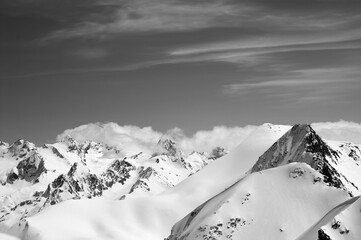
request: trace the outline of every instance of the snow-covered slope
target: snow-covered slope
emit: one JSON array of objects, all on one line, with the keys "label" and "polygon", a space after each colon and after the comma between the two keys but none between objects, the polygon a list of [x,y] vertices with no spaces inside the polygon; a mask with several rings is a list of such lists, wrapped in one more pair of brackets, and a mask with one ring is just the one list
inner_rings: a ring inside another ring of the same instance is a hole
[{"label": "snow-covered slope", "polygon": [[[360,195],[347,200],[344,202],[333,208],[324,216],[317,222],[306,231],[299,236],[296,240],[303,240],[316,239],[320,240],[343,239],[359,239],[360,234],[359,219],[357,216],[357,211],[355,211],[355,207],[359,209],[359,204],[355,204],[356,201],[360,202]],[[339,221],[335,220],[335,216],[343,215],[343,211],[346,209],[347,215],[349,215],[350,210],[355,218],[348,218],[348,220],[353,220],[349,223],[349,227],[351,224],[356,231],[350,232],[350,230],[344,226],[341,226],[341,223]],[[337,232],[329,233],[325,233],[324,227],[331,225],[332,229],[337,230]]]},{"label": "snow-covered slope", "polygon": [[348,195],[346,191],[328,186],[324,183],[315,180],[324,177],[305,163],[294,163],[288,165],[252,174],[244,178],[226,190],[197,208],[177,224],[173,228],[170,240],[180,239],[184,240],[189,239],[227,239],[268,240],[295,239],[315,222],[322,217],[331,209],[348,199]]},{"label": "snow-covered slope", "polygon": [[[318,227],[317,234],[320,238],[322,235],[325,239],[332,240],[356,240],[360,239],[361,233],[361,212],[360,214],[361,208],[361,200],[359,199],[349,207],[345,210],[335,216],[332,220],[325,224],[321,227],[317,226]],[[307,240],[305,238],[298,240]]]},{"label": "snow-covered slope", "polygon": [[[38,214],[28,218],[29,227],[25,235],[30,239],[34,239],[39,235],[46,239],[76,239],[82,236],[80,229],[87,232],[86,239],[125,239],[129,240],[150,239],[163,239],[168,236],[172,225],[196,207],[219,192],[227,188],[242,176],[249,169],[262,153],[291,127],[285,126],[276,126],[269,124],[264,124],[256,130],[232,152],[218,159],[171,189],[154,196],[146,197],[130,195],[122,201],[104,201],[100,199],[96,201],[81,200],[75,201],[67,201],[49,208]],[[64,218],[73,219],[71,223],[63,220]],[[73,227],[79,223],[79,228]],[[55,218],[53,216],[63,216]]]},{"label": "snow-covered slope", "polygon": [[289,126],[277,125],[273,125],[268,123],[260,126],[254,131],[241,143],[232,151],[228,154],[214,162],[208,165],[199,172],[184,180],[174,188],[164,193],[165,194],[171,194],[182,195],[183,200],[189,196],[189,200],[197,199],[197,202],[206,200],[228,187],[243,176],[252,166],[261,154],[290,128]]},{"label": "snow-covered slope", "polygon": [[152,156],[141,153],[134,155],[124,155],[126,150],[91,142],[78,143],[68,136],[61,142],[37,148],[32,144],[21,141],[13,146],[0,142],[1,175],[0,198],[1,202],[0,230],[28,240],[47,239],[57,240],[68,239],[115,239],[138,240],[181,239],[228,239],[313,239],[352,240],[361,235],[361,200],[357,200],[361,187],[360,146],[350,143],[344,143],[322,140],[308,124],[295,125],[295,127],[264,124],[253,132],[231,152],[225,155],[221,147],[208,154],[196,152],[186,156],[179,148],[173,139],[163,136],[155,147],[156,151]]},{"label": "snow-covered slope", "polygon": [[61,142],[37,147],[26,140],[19,140],[10,145],[1,141],[0,148],[0,231],[18,235],[22,230],[27,228],[27,218],[42,211],[50,206],[73,199],[81,199],[104,198],[112,200],[123,199],[130,195],[145,196],[157,194],[172,187],[209,163],[215,160],[212,154],[200,153],[195,152],[190,155],[174,155],[173,150],[177,148],[176,143],[172,141],[172,149],[160,145],[161,152],[148,156],[142,153],[131,156],[122,156],[126,150],[121,151],[114,147],[90,141],[79,143],[67,135]]},{"label": "snow-covered slope", "polygon": [[[313,129],[307,124],[299,124],[294,126],[260,156],[249,172],[250,175],[241,180],[233,186],[198,207],[173,227],[172,234],[168,239],[291,239],[295,239],[315,223],[319,222],[326,223],[324,216],[330,210],[350,197],[360,194],[361,181],[360,155],[359,146],[349,143],[339,143],[333,142],[327,143],[319,137]],[[334,238],[323,238],[336,240],[345,239],[355,239],[350,232],[359,233],[359,228],[354,225],[361,220],[361,214],[357,203],[336,217],[338,224],[331,224],[331,228],[326,226],[315,233],[325,236],[331,236]],[[292,186],[286,186],[290,181],[294,183],[293,178],[304,180]],[[339,213],[344,208],[336,208],[326,219]],[[330,230],[339,228],[343,229],[337,231],[338,235]],[[276,180],[282,175],[290,177],[282,179]],[[295,162],[302,162],[301,166],[295,166]],[[336,192],[336,196],[331,197],[327,195]],[[314,197],[310,203],[308,197]],[[342,207],[348,206],[348,201]],[[316,223],[313,227],[319,227]],[[237,226],[236,230],[231,226]]]}]

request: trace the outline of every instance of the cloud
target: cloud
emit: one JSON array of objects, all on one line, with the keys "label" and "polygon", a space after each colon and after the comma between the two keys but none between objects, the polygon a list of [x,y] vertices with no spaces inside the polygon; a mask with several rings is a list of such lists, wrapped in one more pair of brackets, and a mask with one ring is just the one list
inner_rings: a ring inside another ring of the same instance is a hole
[{"label": "cloud", "polygon": [[305,50],[330,49],[359,48],[360,44],[356,42],[347,42],[361,39],[361,31],[358,29],[352,29],[350,30],[344,30],[322,33],[309,33],[305,34],[295,33],[286,33],[281,35],[267,33],[260,37],[258,36],[254,37],[250,36],[229,41],[222,41],[215,43],[205,43],[184,48],[175,49],[169,52],[170,55],[175,56],[180,56],[213,53],[231,53],[238,52],[259,53],[284,51]]},{"label": "cloud", "polygon": [[[118,33],[151,32],[170,32],[195,30],[220,27],[235,28],[243,28],[257,29],[266,33],[270,29],[277,33],[283,33],[288,32],[297,33],[302,37],[302,33],[336,31],[341,29],[346,30],[353,24],[357,26],[360,20],[358,12],[354,13],[348,9],[350,4],[335,8],[331,2],[316,11],[296,7],[280,10],[283,8],[274,8],[275,3],[270,4],[266,2],[242,1],[223,0],[219,1],[212,0],[206,1],[176,0],[96,0],[91,3],[91,7],[86,11],[85,3],[78,4],[84,10],[79,12],[90,12],[87,16],[83,16],[70,26],[50,33],[45,39],[64,39],[80,37],[104,37]],[[66,1],[66,6],[71,5]]]},{"label": "cloud", "polygon": [[116,146],[123,150],[123,153],[132,155],[141,152],[151,153],[154,145],[158,142],[162,135],[162,133],[156,131],[149,127],[140,128],[140,127],[128,125],[126,126],[120,126],[115,123],[89,123],[75,128],[66,130],[62,133],[57,136],[57,141],[59,141],[68,135],[80,142],[90,140],[107,144],[112,146]]},{"label": "cloud", "polygon": [[202,152],[209,152],[216,147],[220,146],[226,148],[227,150],[231,150],[243,141],[251,132],[257,128],[257,126],[250,125],[243,127],[237,127],[215,126],[212,130],[204,131],[206,130],[196,132],[192,137],[186,137],[182,138],[179,142],[180,147],[186,152],[191,152],[195,150]]},{"label": "cloud", "polygon": [[229,41],[221,42],[214,44],[204,44],[196,46],[179,49],[173,49],[168,53],[171,58],[167,61],[171,63],[188,62],[198,62],[207,61],[226,62],[238,65],[244,65],[255,66],[265,62],[266,61],[273,61],[269,56],[273,54],[284,54],[303,51],[305,52],[320,51],[357,50],[361,49],[361,31],[352,31],[352,33],[338,33],[334,35],[321,36],[317,34],[306,35],[306,37],[297,35],[292,35],[265,37],[260,40],[257,38],[252,38],[247,40]]},{"label": "cloud", "polygon": [[179,146],[184,152],[189,153],[194,151],[207,152],[209,153],[215,147],[220,146],[229,150],[235,147],[244,139],[248,136],[248,134],[256,128],[255,126],[237,127],[216,126],[212,130],[196,132],[193,136],[187,138],[182,129],[177,128],[171,129],[163,133],[154,130],[150,127],[141,128],[136,126],[120,126],[115,123],[89,123],[75,128],[66,130],[57,136],[57,141],[59,141],[68,135],[80,142],[91,140],[97,142],[101,142],[109,145],[116,146],[123,150],[125,155],[132,155],[140,152],[151,153],[157,149],[156,145],[161,138],[165,136],[171,138],[176,141]]},{"label": "cloud", "polygon": [[71,54],[79,57],[85,59],[97,59],[105,57],[109,55],[109,53],[107,50],[100,48],[90,48],[86,49],[81,49],[71,53]]},{"label": "cloud", "polygon": [[[65,39],[77,37],[105,37],[111,34],[126,32],[128,33],[137,32],[149,32],[153,31],[160,32],[171,31],[169,32],[180,31],[185,31],[205,28],[217,25],[217,18],[234,13],[235,8],[226,1],[202,1],[190,3],[186,1],[168,0],[134,0],[130,1],[124,0],[118,0],[111,3],[116,10],[112,15],[110,21],[103,22],[90,17],[81,22],[77,23],[75,27],[62,29],[54,32],[47,36],[44,40],[57,39]],[[98,1],[98,5],[104,5],[103,1]]]},{"label": "cloud", "polygon": [[[66,130],[57,136],[57,142],[66,136],[69,135],[78,141],[83,142],[89,140],[100,142],[113,146],[117,146],[123,151],[124,155],[132,155],[141,152],[150,154],[159,149],[155,146],[162,137],[169,137],[176,141],[178,145],[184,152],[189,154],[194,151],[205,152],[209,153],[216,147],[220,146],[230,150],[234,148],[245,139],[253,131],[259,126],[249,125],[244,127],[234,126],[236,127],[216,126],[210,130],[201,130],[189,137],[185,135],[182,129],[177,128],[171,129],[163,133],[156,131],[150,127],[145,127],[141,128],[136,126],[127,125],[123,126],[110,122],[112,123],[90,123],[71,129]],[[321,122],[313,123],[312,126],[319,135],[325,139],[329,140],[344,141],[350,141],[356,143],[361,144],[361,124],[342,120],[335,122]]]},{"label": "cloud", "polygon": [[358,66],[338,67],[323,68],[311,67],[304,69],[291,70],[297,66],[285,64],[282,68],[280,67],[281,72],[270,70],[268,76],[255,79],[246,79],[242,81],[224,85],[223,93],[227,95],[240,96],[258,95],[262,98],[273,98],[271,99],[287,102],[288,107],[295,107],[295,104],[315,103],[322,104],[338,104],[346,102],[354,102],[360,100],[356,97],[361,87],[359,80],[361,73]]},{"label": "cloud", "polygon": [[342,141],[353,142],[359,144],[361,144],[361,124],[353,122],[341,120],[337,122],[321,122],[313,123],[312,126],[319,135],[324,138],[329,140]]}]

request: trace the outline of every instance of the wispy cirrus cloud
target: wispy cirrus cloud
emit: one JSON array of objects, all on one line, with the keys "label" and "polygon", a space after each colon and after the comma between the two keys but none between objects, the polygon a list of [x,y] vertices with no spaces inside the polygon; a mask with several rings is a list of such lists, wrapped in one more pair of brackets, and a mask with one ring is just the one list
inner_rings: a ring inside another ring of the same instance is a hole
[{"label": "wispy cirrus cloud", "polygon": [[[220,44],[213,47],[194,48],[179,50],[172,50],[165,55],[162,58],[123,66],[99,69],[99,71],[125,71],[141,69],[159,65],[170,64],[194,63],[201,62],[224,62],[237,65],[250,66],[255,66],[265,62],[272,62],[271,54],[296,52],[301,51],[327,51],[350,50],[356,50],[361,49],[361,41],[352,41],[350,37],[350,41],[336,40],[332,40],[323,42],[317,41],[304,42],[280,39],[274,39],[271,41],[264,41],[257,43],[257,40],[244,42],[243,44],[238,42],[226,43],[224,45]],[[361,37],[361,30],[360,32],[360,39]]]},{"label": "wispy cirrus cloud", "polygon": [[[252,94],[260,95],[261,97],[276,100],[286,101],[289,106],[294,106],[293,104],[319,103],[324,104],[330,104],[339,103],[343,101],[352,101],[354,97],[358,95],[358,90],[361,88],[359,78],[361,71],[356,67],[341,67],[337,68],[314,68],[294,70],[289,71],[283,74],[261,79],[241,82],[224,85],[223,93],[228,95],[241,96]],[[279,77],[279,79],[274,80],[275,77]]]},{"label": "wispy cirrus cloud", "polygon": [[[54,31],[44,38],[45,40],[54,39],[65,39],[81,37],[104,37],[124,33],[147,32],[170,32],[196,30],[208,28],[234,28],[236,32],[246,29],[256,29],[260,32],[266,32],[271,29],[276,33],[281,33],[289,32],[295,34],[324,32],[329,31],[346,30],[350,28],[350,25],[360,23],[361,17],[357,14],[346,11],[342,8],[338,9],[333,1],[326,9],[319,6],[318,1],[311,3],[317,11],[289,6],[286,9],[280,10],[273,7],[269,3],[260,1],[238,1],[226,0],[216,1],[212,0],[208,1],[174,0],[98,0],[92,3],[93,7],[99,6],[100,9],[106,10],[106,17],[100,13],[84,16],[71,26]],[[296,5],[302,6],[301,1],[294,1]],[[246,32],[244,36],[248,36]]]},{"label": "wispy cirrus cloud", "polygon": [[277,36],[269,36],[253,38],[245,40],[241,39],[210,44],[203,44],[186,48],[173,50],[169,52],[169,55],[174,56],[181,56],[205,54],[214,54],[213,57],[217,53],[220,55],[226,53],[244,52],[257,54],[258,53],[265,53],[270,52],[300,50],[337,49],[357,48],[361,47],[361,44],[357,41],[361,39],[361,30],[353,30],[332,34],[325,35],[313,34],[305,36],[299,35]]},{"label": "wispy cirrus cloud", "polygon": [[84,59],[97,59],[105,57],[109,55],[109,53],[106,49],[100,48],[83,48],[85,49],[80,49],[69,54],[74,55]]},{"label": "wispy cirrus cloud", "polygon": [[[217,19],[222,17],[239,13],[239,9],[235,9],[233,5],[228,3],[228,1],[206,1],[192,2],[172,0],[115,0],[110,3],[116,9],[112,15],[110,21],[99,21],[98,18],[92,18],[92,16],[78,23],[73,27],[58,30],[48,35],[44,40],[57,39],[66,39],[80,37],[105,37],[110,35],[119,33],[150,32],[167,32],[193,30],[216,26],[218,26]],[[102,1],[98,1],[99,5],[107,4]]]}]

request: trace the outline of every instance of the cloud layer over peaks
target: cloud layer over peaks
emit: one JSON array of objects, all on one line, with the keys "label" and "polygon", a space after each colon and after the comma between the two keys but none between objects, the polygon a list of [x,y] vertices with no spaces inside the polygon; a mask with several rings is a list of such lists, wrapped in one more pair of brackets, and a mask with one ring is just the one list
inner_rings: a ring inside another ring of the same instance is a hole
[{"label": "cloud layer over peaks", "polygon": [[79,142],[83,142],[89,140],[106,144],[120,148],[124,154],[135,154],[141,152],[151,152],[154,147],[154,144],[156,144],[162,135],[160,132],[155,131],[150,127],[138,128],[140,127],[127,125],[128,126],[120,126],[115,123],[90,123],[88,124],[82,125],[73,129],[69,129],[57,136],[57,141],[59,141],[68,135],[72,137]]},{"label": "cloud layer over peaks", "polygon": [[[231,150],[244,140],[258,126],[250,125],[243,127],[237,127],[216,126],[209,130],[204,130],[198,131],[190,137],[185,135],[182,129],[178,128],[174,128],[162,133],[155,130],[151,127],[142,127],[127,125],[122,127],[116,123],[111,122],[109,123],[89,123],[75,128],[66,130],[57,136],[58,141],[68,135],[80,142],[90,140],[118,147],[126,155],[135,154],[141,152],[150,154],[158,150],[157,144],[161,138],[170,138],[176,141],[181,150],[188,154],[194,151],[205,152],[209,153],[217,146],[223,147],[227,150]],[[337,122],[323,122],[313,123],[312,126],[320,136],[327,140],[348,141],[361,144],[361,124],[358,123],[341,120]]]},{"label": "cloud layer over peaks", "polygon": [[341,120],[337,122],[325,122],[313,123],[312,126],[319,135],[324,138],[328,140],[343,141],[353,142],[354,143],[361,144],[361,124],[359,123],[352,122]]},{"label": "cloud layer over peaks", "polygon": [[156,145],[161,138],[170,138],[176,141],[181,150],[187,153],[191,153],[192,151],[209,152],[216,147],[219,146],[223,147],[229,150],[235,147],[243,140],[256,128],[256,126],[236,127],[217,126],[210,130],[197,131],[193,136],[189,137],[185,135],[182,129],[176,128],[171,129],[164,133],[156,131],[150,127],[141,128],[137,126],[125,125],[127,126],[121,126],[116,123],[110,123],[90,123],[71,129],[66,130],[57,136],[57,141],[59,141],[68,135],[80,142],[90,140],[103,143],[110,145],[119,147],[126,154],[135,154],[141,152],[151,153],[157,149]]}]

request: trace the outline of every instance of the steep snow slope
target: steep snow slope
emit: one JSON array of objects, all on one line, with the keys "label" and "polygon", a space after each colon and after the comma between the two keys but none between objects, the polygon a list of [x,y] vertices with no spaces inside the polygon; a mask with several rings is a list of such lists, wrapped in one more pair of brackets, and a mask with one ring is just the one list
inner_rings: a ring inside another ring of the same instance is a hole
[{"label": "steep snow slope", "polygon": [[[308,124],[294,126],[276,142],[263,154],[259,158],[249,172],[253,176],[264,173],[266,169],[272,168],[277,169],[281,166],[289,166],[293,162],[304,162],[314,169],[315,174],[310,184],[328,186],[329,191],[337,190],[350,196],[359,195],[361,169],[359,165],[360,157],[359,147],[350,143],[343,143],[329,142],[332,148],[321,139]],[[237,225],[237,221],[242,225],[248,225],[247,219],[243,219],[244,213],[257,212],[260,208],[267,212],[269,208],[259,206],[254,208],[248,207],[241,211],[238,209],[250,199],[250,195],[242,193],[242,186],[238,191],[243,194],[242,201],[234,201],[233,204],[228,204],[233,195],[232,190],[227,190],[199,207],[174,226],[172,239],[196,239],[197,237],[205,239],[233,239],[233,233],[222,234],[217,230],[227,225],[230,229],[229,225]],[[322,191],[319,191],[320,195],[315,198],[315,204],[300,210],[298,204],[296,208],[300,211],[298,215],[290,209],[289,211],[291,218],[283,217],[299,228],[290,228],[287,235],[282,227],[278,232],[283,233],[279,237],[273,230],[272,223],[267,224],[259,220],[254,232],[242,229],[242,234],[237,233],[235,238],[256,239],[287,239],[291,236],[295,238],[314,223],[321,220],[322,224],[326,220],[321,218],[334,206],[326,204],[335,199],[324,198]],[[349,232],[359,233],[360,229],[353,225],[361,220],[360,210],[354,210],[360,207],[357,203],[341,213],[337,224],[330,225],[332,229],[342,228],[338,232],[337,238],[332,238],[333,240],[348,239],[354,239]],[[270,209],[279,209],[273,213],[277,217],[284,207],[291,206],[300,201],[306,201],[310,193],[304,192],[301,197],[287,188],[285,193],[279,193],[284,201],[267,200]],[[269,191],[274,192],[278,186],[270,176],[269,181],[264,183]],[[290,177],[298,178],[298,174],[304,176],[304,169],[296,169],[290,173]],[[316,215],[306,212],[314,207],[319,208],[317,204],[323,204],[324,208],[322,212],[313,211]],[[257,234],[257,227],[262,229],[271,227],[270,231],[263,235]],[[298,218],[307,220],[305,225],[299,225]],[[338,207],[328,218],[338,213],[343,209]],[[218,211],[223,214],[220,220],[213,214]],[[267,221],[276,221],[269,215],[263,215],[267,217]],[[320,233],[331,232],[326,226]],[[267,193],[265,199],[272,197],[274,193]],[[302,191],[301,185],[298,187],[294,186],[296,191]],[[275,171],[273,178],[277,178]],[[201,210],[201,215],[196,217]],[[342,226],[343,222],[348,227]],[[261,185],[256,189],[262,189]],[[258,175],[257,180],[262,177]],[[227,223],[225,217],[229,219]]]},{"label": "steep snow slope", "polygon": [[[360,239],[361,233],[361,200],[359,200],[333,218],[333,219],[320,228],[318,225],[317,234],[318,236],[322,236],[326,239],[333,240],[356,240]],[[307,240],[305,238],[301,240]]]},{"label": "steep snow slope", "polygon": [[[332,229],[338,229],[338,235],[336,232],[336,236],[331,234],[331,236],[324,231],[321,227],[325,225],[330,224],[332,219],[337,215],[341,215],[344,210],[353,212],[353,214],[357,212],[354,210],[355,206],[359,207],[358,204],[353,204],[357,201],[361,201],[359,195],[358,197],[354,197],[340,204],[331,210],[316,223],[295,240],[304,240],[317,239],[321,240],[328,239],[328,240],[333,239],[339,239],[341,233],[342,239],[358,239],[360,235],[359,225],[360,221],[354,221],[357,219],[353,217],[351,224],[356,225],[355,230],[358,230],[355,232],[351,232],[343,226],[341,229],[341,225],[339,221],[334,220],[331,225]],[[349,217],[348,220],[352,220]],[[346,236],[342,236],[343,233]]]},{"label": "steep snow slope", "polygon": [[2,233],[0,233],[0,239],[3,240],[17,240],[19,239],[13,236]]},{"label": "steep snow slope", "polygon": [[252,166],[258,157],[273,143],[287,131],[291,127],[280,125],[273,125],[268,123],[260,126],[254,131],[241,143],[235,149],[225,156],[210,164],[197,173],[184,180],[174,188],[164,193],[168,195],[172,194],[181,195],[183,200],[189,197],[189,200],[198,199],[194,201],[205,201],[226,188],[242,177]]},{"label": "steep snow slope", "polygon": [[196,209],[173,227],[169,240],[204,239],[214,240],[219,239],[275,240],[288,239],[294,239],[334,207],[348,199],[348,195],[346,191],[327,186],[325,183],[314,180],[324,177],[305,163],[293,163],[280,167],[267,170],[249,175]]},{"label": "steep snow slope", "polygon": [[[159,195],[148,197],[139,197],[131,195],[122,201],[108,201],[102,200],[90,201],[86,200],[68,201],[49,208],[38,214],[28,218],[28,226],[26,236],[30,239],[34,239],[38,236],[48,239],[76,239],[84,233],[87,239],[125,239],[129,240],[150,239],[162,239],[168,236],[172,225],[196,207],[214,195],[230,186],[244,174],[267,148],[291,127],[285,126],[277,126],[266,124],[256,130],[232,152],[210,164],[170,190]],[[73,219],[71,222],[63,219]]]}]

